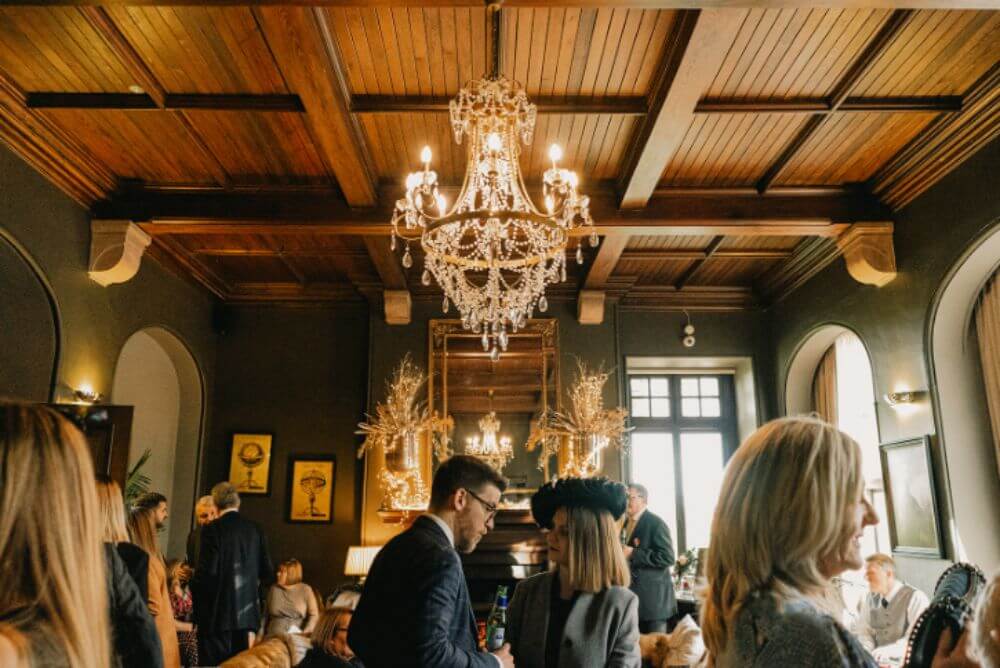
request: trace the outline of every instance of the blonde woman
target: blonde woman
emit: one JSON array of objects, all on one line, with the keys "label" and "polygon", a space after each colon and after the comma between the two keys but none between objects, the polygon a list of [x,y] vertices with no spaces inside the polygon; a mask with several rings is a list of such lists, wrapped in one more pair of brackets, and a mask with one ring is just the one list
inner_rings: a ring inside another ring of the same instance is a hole
[{"label": "blonde woman", "polygon": [[348,608],[334,607],[324,610],[320,615],[315,628],[311,635],[312,647],[297,668],[360,668],[362,665],[347,644],[348,630],[353,612]]},{"label": "blonde woman", "polygon": [[626,510],[627,496],[625,486],[606,479],[565,478],[543,486],[531,499],[532,513],[536,522],[547,531],[548,555],[553,569],[519,582],[510,605],[507,637],[518,668],[553,668],[590,667],[639,668],[641,662],[638,641],[638,597],[628,589],[630,579],[629,568],[620,543],[617,521]]},{"label": "blonde woman", "polygon": [[132,541],[149,555],[148,587],[149,593],[147,602],[149,610],[153,617],[163,650],[163,664],[165,668],[180,668],[180,653],[173,613],[168,591],[165,565],[157,544],[155,508],[133,508],[128,517],[128,529]]},{"label": "blonde woman", "polygon": [[111,656],[105,557],[101,542],[101,528],[89,448],[81,433],[61,416],[47,408],[0,401],[0,623],[8,627],[5,637],[19,639],[2,651],[28,657],[31,666],[87,668],[110,666]]},{"label": "blonde woman", "polygon": [[[849,569],[859,569],[864,564],[859,548],[863,529],[878,522],[877,515],[864,497],[860,447],[848,436],[823,421],[808,417],[778,419],[761,427],[742,444],[728,464],[713,520],[705,574],[707,582],[702,610],[702,630],[711,661],[716,668],[788,666],[834,667],[857,666],[874,668],[877,664],[859,642],[825,611],[833,577]],[[957,657],[940,656],[934,666],[971,666]]]},{"label": "blonde woman", "polygon": [[279,565],[276,574],[276,584],[271,586],[266,597],[265,616],[265,636],[271,636],[283,633],[296,632],[310,634],[318,621],[318,611],[316,599],[310,586],[302,582],[303,572],[301,563],[295,559],[288,559]]}]

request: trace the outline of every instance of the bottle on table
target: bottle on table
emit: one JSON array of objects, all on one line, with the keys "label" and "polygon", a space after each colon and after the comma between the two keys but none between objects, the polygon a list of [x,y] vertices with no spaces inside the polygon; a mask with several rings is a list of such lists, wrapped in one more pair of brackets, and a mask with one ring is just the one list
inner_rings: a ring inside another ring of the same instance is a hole
[{"label": "bottle on table", "polygon": [[486,623],[487,631],[487,651],[495,651],[500,649],[505,642],[505,634],[507,622],[507,586],[499,585],[497,591],[495,601]]}]

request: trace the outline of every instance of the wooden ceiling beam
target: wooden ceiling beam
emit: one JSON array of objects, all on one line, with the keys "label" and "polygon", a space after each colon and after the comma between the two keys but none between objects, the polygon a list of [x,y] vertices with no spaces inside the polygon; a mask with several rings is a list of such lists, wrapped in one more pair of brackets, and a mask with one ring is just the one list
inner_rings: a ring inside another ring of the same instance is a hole
[{"label": "wooden ceiling beam", "polygon": [[162,110],[174,111],[193,110],[263,112],[303,112],[304,108],[298,95],[257,95],[243,94],[231,95],[209,94],[165,94],[162,107],[149,94],[115,93],[36,92],[27,94],[27,107],[38,109],[87,109]]},{"label": "wooden ceiling beam", "polygon": [[192,248],[189,253],[194,255],[223,257],[276,257],[280,255],[291,258],[334,257],[359,258],[369,258],[369,252],[350,249],[332,248],[286,249],[279,250],[254,248],[249,249],[232,246]]},{"label": "wooden ceiling beam", "polygon": [[[541,96],[529,98],[540,114],[612,114],[632,116],[644,116],[648,111],[648,101],[644,96],[622,97],[596,97],[578,96],[562,97]],[[349,109],[354,113],[376,114],[381,113],[424,112],[449,112],[449,103],[454,97],[436,96],[352,95]]]},{"label": "wooden ceiling beam", "polygon": [[936,113],[958,112],[962,110],[963,100],[961,96],[919,97],[849,97],[835,110],[829,98],[800,98],[747,100],[739,99],[705,98],[698,103],[694,113],[700,114],[761,113],[802,114],[828,114],[838,112]]},{"label": "wooden ceiling beam", "polygon": [[633,286],[619,300],[619,310],[666,311],[674,312],[683,311],[726,312],[747,310],[759,306],[752,289],[744,286],[692,286],[679,290],[672,286]]},{"label": "wooden ceiling beam", "polygon": [[725,240],[725,236],[717,236],[712,239],[709,245],[705,250],[705,257],[693,263],[676,281],[675,286],[677,290],[682,290],[694,276],[714,254]]},{"label": "wooden ceiling beam", "polygon": [[[735,6],[733,0],[506,0],[503,7],[583,8],[689,9],[693,7],[708,9],[726,9]],[[482,8],[484,0],[220,0],[210,4],[255,6],[268,5],[348,7],[407,7]],[[996,0],[880,0],[875,4],[870,0],[824,0],[819,6],[832,9],[866,9],[876,6],[882,8],[910,8],[920,10],[996,9]],[[177,5],[204,6],[211,3],[205,0],[89,0],[18,0],[18,5],[33,6],[80,6],[84,5],[119,6],[157,6],[166,4]],[[739,0],[739,8],[793,8],[802,6],[800,0]]]},{"label": "wooden ceiling beam", "polygon": [[306,110],[306,121],[325,161],[335,177],[349,205],[355,207],[371,207],[377,203],[375,173],[359,126],[349,110],[349,94],[336,44],[331,35],[322,10],[285,6],[262,6],[254,9],[254,14],[280,70],[291,89],[298,94]]},{"label": "wooden ceiling beam", "polygon": [[869,42],[836,84],[828,97],[829,108],[826,112],[812,116],[786,146],[780,155],[774,160],[756,185],[759,192],[765,193],[798,152],[816,133],[831,114],[837,111],[847,101],[849,93],[903,29],[915,13],[910,9],[897,9],[889,17],[876,34]]},{"label": "wooden ceiling beam", "polygon": [[605,237],[598,248],[594,261],[591,265],[584,283],[584,289],[600,289],[607,283],[629,241],[629,235],[623,234]]},{"label": "wooden ceiling beam", "polygon": [[366,235],[363,239],[370,258],[385,288],[392,290],[407,290],[407,285],[406,277],[396,253],[391,250],[389,236],[376,236]]},{"label": "wooden ceiling beam", "polygon": [[[662,250],[627,250],[621,254],[621,261],[657,262],[666,261],[680,261],[703,260],[709,257],[706,251],[702,250],[680,249],[666,249]],[[730,250],[717,250],[711,255],[711,259],[730,260],[770,260],[785,259],[791,255],[793,251],[781,249],[734,249]]]},{"label": "wooden ceiling beam", "polygon": [[699,11],[685,11],[679,14],[671,41],[660,67],[661,75],[655,87],[649,113],[637,132],[620,180],[621,208],[637,208],[645,206],[654,192],[666,166],[680,144],[697,104],[715,76],[734,41],[746,15],[746,10],[724,10],[707,9]]}]

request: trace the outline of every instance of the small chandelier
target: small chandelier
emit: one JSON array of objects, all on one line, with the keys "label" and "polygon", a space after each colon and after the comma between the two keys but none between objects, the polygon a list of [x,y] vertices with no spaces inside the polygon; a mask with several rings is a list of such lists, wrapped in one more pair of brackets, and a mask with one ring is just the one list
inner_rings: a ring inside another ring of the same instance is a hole
[{"label": "small chandelier", "polygon": [[[499,48],[500,24],[499,3],[489,3],[492,34],[492,68],[488,77],[467,83],[449,105],[452,128],[457,144],[467,135],[467,167],[461,191],[450,208],[438,187],[437,174],[430,169],[431,149],[425,146],[420,154],[424,169],[407,175],[405,196],[397,201],[392,218],[392,249],[400,239],[405,246],[401,264],[406,268],[412,267],[410,244],[418,239],[425,255],[422,283],[429,286],[433,278],[444,291],[443,311],[447,313],[451,303],[458,309],[464,329],[482,334],[483,347],[495,361],[507,347],[508,335],[523,327],[536,310],[547,311],[546,286],[566,279],[566,251],[571,230],[589,226],[591,246],[599,242],[589,210],[589,197],[577,193],[579,179],[574,172],[557,166],[563,151],[555,143],[548,150],[552,165],[543,175],[544,213],[537,209],[527,193],[519,165],[520,143],[531,144],[537,111],[520,85],[500,75]],[[575,260],[583,264],[582,248],[578,242]]]},{"label": "small chandelier", "polygon": [[495,411],[491,411],[478,421],[481,436],[477,434],[466,439],[466,453],[484,460],[497,471],[501,471],[513,456],[512,442],[509,436],[497,436],[500,429],[500,422],[496,415]]}]

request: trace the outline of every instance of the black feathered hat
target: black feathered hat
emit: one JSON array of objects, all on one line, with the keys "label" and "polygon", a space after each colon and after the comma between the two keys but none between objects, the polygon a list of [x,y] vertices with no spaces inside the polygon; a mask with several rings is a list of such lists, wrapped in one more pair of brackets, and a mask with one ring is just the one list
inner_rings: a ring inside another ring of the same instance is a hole
[{"label": "black feathered hat", "polygon": [[597,510],[607,510],[616,521],[624,514],[628,501],[626,487],[622,484],[604,477],[600,478],[564,478],[545,484],[531,497],[531,510],[536,523],[543,528],[552,529],[553,517],[558,508],[585,507]]}]

